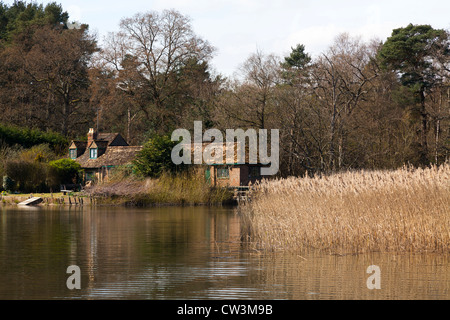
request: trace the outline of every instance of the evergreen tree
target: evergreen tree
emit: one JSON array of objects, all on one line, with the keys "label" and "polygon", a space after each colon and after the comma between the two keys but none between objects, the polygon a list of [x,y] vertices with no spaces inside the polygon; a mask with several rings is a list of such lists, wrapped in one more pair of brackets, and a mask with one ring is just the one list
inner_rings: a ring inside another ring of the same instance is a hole
[{"label": "evergreen tree", "polygon": [[428,149],[427,134],[429,130],[429,115],[426,106],[426,95],[434,88],[438,86],[443,80],[441,74],[439,65],[437,62],[438,58],[444,56],[450,57],[449,44],[449,35],[447,31],[433,28],[429,25],[416,25],[410,24],[404,28],[394,29],[391,37],[389,37],[382,47],[379,53],[379,58],[382,67],[395,71],[403,85],[409,87],[417,96],[420,107],[419,106],[418,112],[420,116],[420,151],[419,149],[420,164],[425,165],[429,164],[428,153]]}]

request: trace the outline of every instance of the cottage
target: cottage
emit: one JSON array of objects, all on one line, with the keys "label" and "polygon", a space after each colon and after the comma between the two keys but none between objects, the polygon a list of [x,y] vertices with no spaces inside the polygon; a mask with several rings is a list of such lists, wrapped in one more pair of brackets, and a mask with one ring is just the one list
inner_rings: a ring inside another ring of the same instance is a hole
[{"label": "cottage", "polygon": [[245,164],[226,164],[222,165],[212,165],[207,167],[205,171],[206,180],[210,181],[213,186],[226,187],[231,187],[233,188],[238,187],[249,186],[250,184],[254,184],[262,179],[261,172],[261,166],[257,165]]},{"label": "cottage", "polygon": [[87,141],[72,141],[69,147],[69,157],[79,163],[84,171],[84,182],[93,181],[106,181],[112,169],[116,167],[130,164],[142,148],[142,146],[130,146],[122,136],[118,133],[97,133],[91,128],[88,133],[87,137]]},{"label": "cottage", "polygon": [[[204,172],[206,180],[211,183],[212,186],[233,188],[246,187],[259,181],[262,180],[261,169],[264,165],[250,163],[249,156],[248,147],[246,148],[245,159],[244,163],[239,163],[238,158],[238,151],[237,153],[238,143],[233,144],[234,151],[233,149],[234,160],[231,162],[227,162],[227,145],[225,142],[221,147],[223,154],[216,159],[212,165],[204,164]],[[201,145],[202,153],[205,152],[205,148],[214,144],[209,143],[202,143]],[[196,144],[192,144],[191,150],[194,155],[196,147]],[[214,151],[211,157],[215,157]]]}]

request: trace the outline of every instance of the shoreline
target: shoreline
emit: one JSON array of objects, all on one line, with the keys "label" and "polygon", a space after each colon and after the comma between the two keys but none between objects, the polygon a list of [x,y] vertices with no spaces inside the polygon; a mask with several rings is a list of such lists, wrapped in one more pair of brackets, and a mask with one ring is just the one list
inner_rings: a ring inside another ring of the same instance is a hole
[{"label": "shoreline", "polygon": [[151,200],[151,197],[146,198],[145,195],[138,195],[138,198],[127,196],[119,196],[115,195],[111,196],[96,196],[78,193],[65,195],[61,193],[56,194],[46,193],[40,193],[36,194],[28,194],[30,195],[21,194],[13,195],[15,194],[1,195],[0,198],[0,207],[7,206],[19,206],[19,203],[33,197],[39,197],[43,199],[41,203],[27,207],[67,206],[75,206],[79,207],[94,206],[128,207],[173,207],[178,206],[185,207],[208,206],[237,206],[237,201],[233,200],[227,200],[220,202],[192,202],[184,201],[162,202],[156,202]]}]

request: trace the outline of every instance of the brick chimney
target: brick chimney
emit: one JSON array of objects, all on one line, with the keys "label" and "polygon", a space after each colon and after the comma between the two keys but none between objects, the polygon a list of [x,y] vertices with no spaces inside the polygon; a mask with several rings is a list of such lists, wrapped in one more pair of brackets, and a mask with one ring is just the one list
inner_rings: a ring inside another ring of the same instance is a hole
[{"label": "brick chimney", "polygon": [[87,139],[88,137],[87,145],[90,146],[91,142],[95,140],[97,134],[95,133],[93,128],[90,128],[88,132]]}]

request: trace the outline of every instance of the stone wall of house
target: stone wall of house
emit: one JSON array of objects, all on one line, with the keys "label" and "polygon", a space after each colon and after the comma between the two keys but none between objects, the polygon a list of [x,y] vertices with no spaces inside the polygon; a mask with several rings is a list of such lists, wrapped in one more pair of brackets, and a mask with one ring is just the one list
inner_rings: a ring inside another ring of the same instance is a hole
[{"label": "stone wall of house", "polygon": [[230,167],[230,186],[234,187],[242,185],[241,184],[241,177],[240,170],[241,172],[241,167],[232,166],[234,167]]},{"label": "stone wall of house", "polygon": [[262,176],[250,176],[250,165],[240,165],[238,166],[229,166],[229,178],[227,179],[222,178],[218,178],[217,170],[221,167],[217,166],[210,166],[210,178],[212,186],[225,187],[227,186],[232,187],[247,186],[250,184],[255,184],[256,182],[261,180]]},{"label": "stone wall of house", "polygon": [[219,167],[215,166],[211,166],[210,168],[210,172],[211,180],[212,185],[219,187],[228,187],[226,186],[233,187],[240,186],[241,184],[240,180],[241,176],[240,172],[242,168],[235,166],[229,166],[229,178],[227,179],[222,178],[218,178],[217,173],[217,171]]}]

